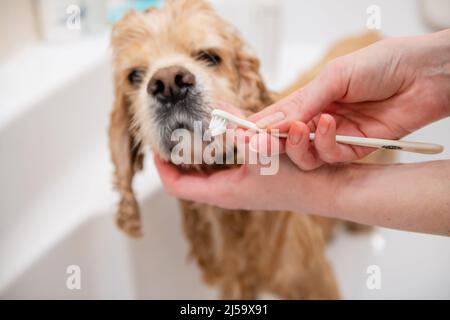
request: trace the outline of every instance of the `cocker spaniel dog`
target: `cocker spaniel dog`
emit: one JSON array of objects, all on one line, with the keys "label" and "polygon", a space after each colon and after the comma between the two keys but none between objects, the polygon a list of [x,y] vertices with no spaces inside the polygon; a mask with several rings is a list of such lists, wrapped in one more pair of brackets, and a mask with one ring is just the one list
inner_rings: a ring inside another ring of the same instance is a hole
[{"label": "cocker spaniel dog", "polygon": [[[115,185],[121,196],[117,217],[117,225],[131,236],[138,237],[142,234],[138,204],[134,196],[132,184],[134,174],[141,169],[145,148],[149,147],[163,159],[168,159],[172,148],[171,133],[180,127],[192,130],[193,121],[209,122],[213,101],[220,99],[240,107],[245,115],[259,111],[281,96],[268,91],[260,75],[258,59],[251,53],[237,31],[215,13],[205,0],[171,0],[162,9],[150,9],[142,13],[130,12],[114,26],[112,34],[115,98],[109,133],[112,158],[115,168]],[[299,213],[228,210],[188,201],[180,201],[184,220],[184,229],[190,244],[191,255],[197,262],[207,283],[218,287],[224,299],[253,299],[263,292],[268,292],[287,299],[338,299],[339,293],[333,272],[325,256],[325,246],[334,225],[334,220],[304,215]],[[359,38],[349,39],[332,49],[328,57],[296,83],[297,88],[309,80],[327,60],[366,45],[377,40],[376,35],[370,34]]]}]

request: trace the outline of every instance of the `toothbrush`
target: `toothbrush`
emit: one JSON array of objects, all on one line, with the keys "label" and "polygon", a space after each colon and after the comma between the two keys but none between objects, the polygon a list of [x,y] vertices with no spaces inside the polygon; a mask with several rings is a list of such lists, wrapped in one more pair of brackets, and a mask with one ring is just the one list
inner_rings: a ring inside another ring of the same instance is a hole
[{"label": "toothbrush", "polygon": [[[346,144],[367,147],[383,149],[399,150],[425,154],[437,154],[443,151],[443,145],[418,142],[412,142],[392,140],[349,136],[337,135],[336,138],[336,142]],[[222,110],[216,109],[212,111],[212,117],[209,128],[213,137],[221,135],[226,131],[228,122],[231,122],[245,128],[257,131],[258,132],[265,132],[265,130],[260,128],[254,123],[240,118]],[[283,138],[287,138],[288,134],[284,133],[280,133],[278,134],[272,134],[272,135]],[[311,132],[310,137],[311,142],[315,139],[315,134]]]}]

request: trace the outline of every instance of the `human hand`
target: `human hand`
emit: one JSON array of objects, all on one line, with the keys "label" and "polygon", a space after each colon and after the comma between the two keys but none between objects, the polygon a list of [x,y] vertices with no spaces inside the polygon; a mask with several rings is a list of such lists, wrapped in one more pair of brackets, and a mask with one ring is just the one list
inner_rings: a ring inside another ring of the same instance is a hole
[{"label": "human hand", "polygon": [[[304,170],[312,170],[326,163],[346,162],[359,159],[373,151],[371,148],[359,147],[335,143],[335,134],[392,139],[398,139],[432,122],[450,115],[450,30],[424,36],[384,40],[349,55],[341,57],[329,63],[321,73],[307,85],[296,92],[249,118],[263,128],[278,129],[282,132],[290,132],[285,146],[286,152],[294,163]],[[314,143],[309,142],[309,132],[313,130],[316,134]],[[252,148],[257,149],[256,143]]]},{"label": "human hand", "polygon": [[178,167],[155,156],[155,163],[166,191],[170,194],[182,199],[204,203],[227,209],[254,210],[287,210],[295,212],[312,213],[327,215],[331,212],[340,180],[336,173],[337,169],[329,166],[324,167],[312,172],[304,172],[300,170],[285,156],[281,156],[278,173],[274,175],[260,175],[260,165],[245,164],[236,168],[217,171],[207,174],[206,173],[181,171]]}]

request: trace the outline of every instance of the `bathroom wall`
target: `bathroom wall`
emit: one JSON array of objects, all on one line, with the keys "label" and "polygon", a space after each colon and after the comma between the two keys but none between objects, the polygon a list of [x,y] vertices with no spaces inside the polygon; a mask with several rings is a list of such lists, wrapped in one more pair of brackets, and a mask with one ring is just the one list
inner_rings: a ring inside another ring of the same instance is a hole
[{"label": "bathroom wall", "polygon": [[427,27],[422,19],[420,1],[414,0],[398,0],[394,1],[388,0],[343,0],[339,1],[327,0],[306,1],[290,0],[281,0],[284,4],[283,19],[285,23],[283,35],[285,41],[289,42],[316,43],[326,44],[346,35],[357,33],[366,30],[366,22],[368,17],[367,8],[372,5],[376,5],[380,8],[381,26],[380,32],[385,35],[390,36],[402,36],[420,34],[431,30]]}]

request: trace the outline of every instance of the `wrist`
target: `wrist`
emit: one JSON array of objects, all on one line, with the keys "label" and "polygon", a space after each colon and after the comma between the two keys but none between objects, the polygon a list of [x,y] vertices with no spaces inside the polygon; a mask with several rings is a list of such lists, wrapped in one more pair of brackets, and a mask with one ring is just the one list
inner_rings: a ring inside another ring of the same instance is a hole
[{"label": "wrist", "polygon": [[292,211],[301,212],[309,214],[315,214],[323,216],[336,217],[337,195],[339,193],[345,188],[344,169],[345,165],[326,165],[312,171],[303,171],[299,170],[299,177],[295,177],[297,181],[301,181],[301,186],[300,190],[296,190],[295,201],[290,202],[294,205],[289,209]]},{"label": "wrist", "polygon": [[379,165],[361,164],[352,163],[347,165],[340,165],[336,167],[334,174],[334,190],[330,202],[329,213],[328,215],[345,220],[358,220],[358,217],[354,216],[355,212],[359,213],[363,210],[365,201],[367,201],[367,192],[371,192],[375,188],[372,185],[374,175],[379,174]]}]

